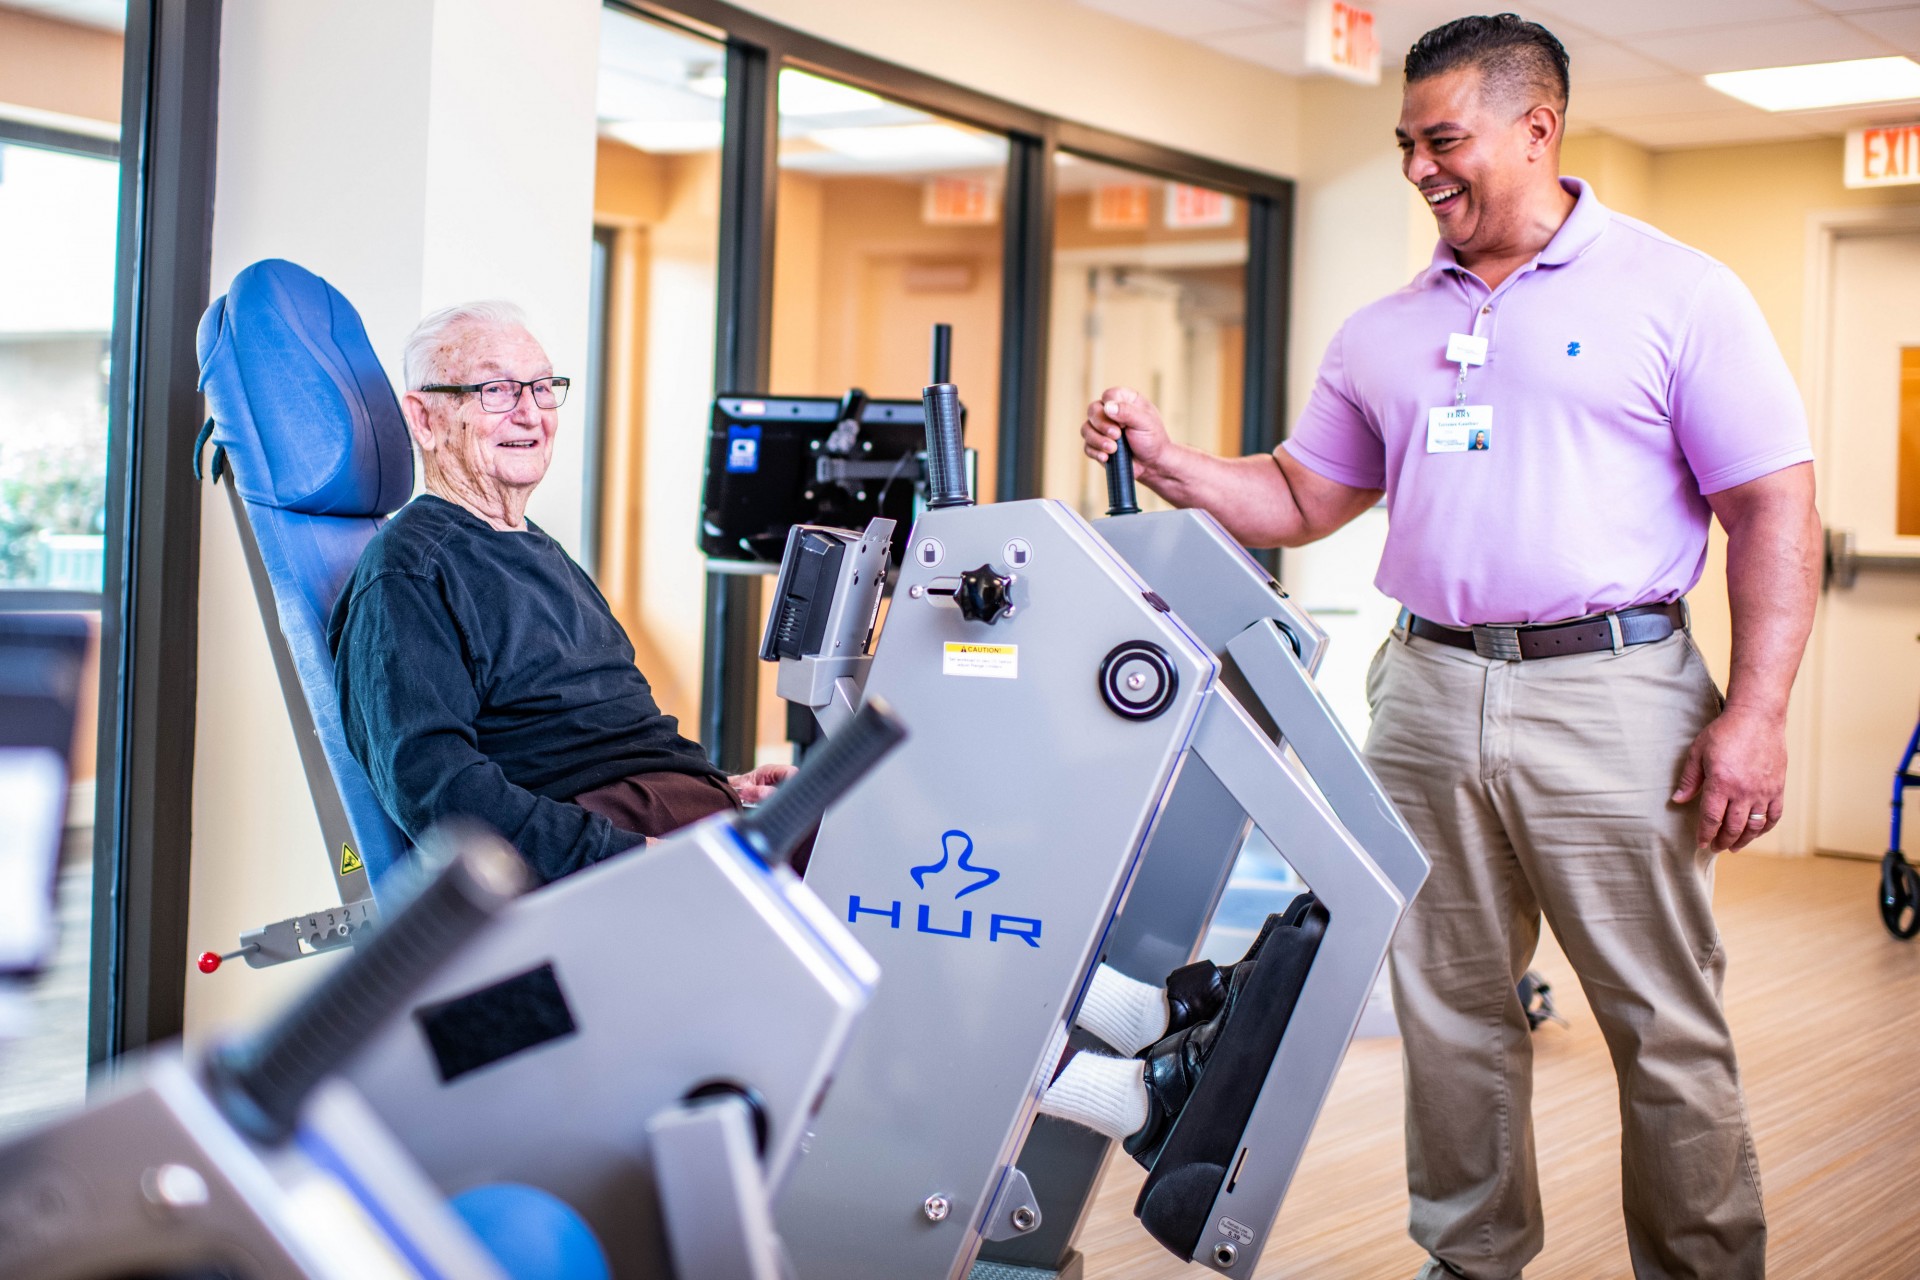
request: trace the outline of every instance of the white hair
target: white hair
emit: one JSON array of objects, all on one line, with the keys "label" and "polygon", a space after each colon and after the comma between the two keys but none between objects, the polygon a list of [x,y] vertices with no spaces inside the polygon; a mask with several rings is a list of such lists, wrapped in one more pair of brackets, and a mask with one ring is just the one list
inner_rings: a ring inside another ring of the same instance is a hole
[{"label": "white hair", "polygon": [[422,319],[405,341],[403,348],[403,374],[406,390],[414,390],[447,380],[443,358],[451,346],[450,337],[457,330],[472,326],[494,329],[529,329],[526,313],[516,304],[502,300],[480,300],[445,308]]}]

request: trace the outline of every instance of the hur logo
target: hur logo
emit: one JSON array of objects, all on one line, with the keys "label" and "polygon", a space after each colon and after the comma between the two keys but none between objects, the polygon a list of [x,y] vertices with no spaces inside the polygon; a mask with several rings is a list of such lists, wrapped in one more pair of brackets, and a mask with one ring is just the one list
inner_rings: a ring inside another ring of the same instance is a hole
[{"label": "hur logo", "polygon": [[1567,349],[1567,355],[1570,357],[1576,357],[1580,354],[1581,346],[1580,342],[1576,341],[1568,342]]},{"label": "hur logo", "polygon": [[[954,829],[941,833],[941,852],[938,861],[908,868],[916,887],[924,893],[930,880],[950,867],[973,879],[955,889],[951,896],[953,902],[991,886],[1002,878],[1002,872],[974,862],[974,841],[965,831]],[[935,922],[933,904],[917,903],[914,928],[917,933],[960,939],[972,938],[974,929],[974,911],[962,908],[956,921],[950,911],[944,911],[940,923]],[[990,912],[986,929],[986,940],[1017,939],[1034,948],[1039,948],[1042,931],[1041,919]],[[903,903],[896,898],[884,907],[864,905],[859,894],[849,895],[848,924],[856,924],[862,915],[886,918],[894,931],[902,928]],[[946,888],[952,880],[936,882],[936,890]]]}]

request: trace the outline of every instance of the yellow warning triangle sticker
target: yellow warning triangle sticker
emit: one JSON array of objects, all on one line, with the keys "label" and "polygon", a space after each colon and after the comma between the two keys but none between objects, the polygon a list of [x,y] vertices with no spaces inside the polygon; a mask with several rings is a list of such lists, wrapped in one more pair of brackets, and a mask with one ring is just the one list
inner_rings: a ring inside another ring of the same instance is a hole
[{"label": "yellow warning triangle sticker", "polygon": [[362,870],[364,865],[362,859],[350,846],[343,843],[339,867],[339,875],[344,876],[356,871]]}]

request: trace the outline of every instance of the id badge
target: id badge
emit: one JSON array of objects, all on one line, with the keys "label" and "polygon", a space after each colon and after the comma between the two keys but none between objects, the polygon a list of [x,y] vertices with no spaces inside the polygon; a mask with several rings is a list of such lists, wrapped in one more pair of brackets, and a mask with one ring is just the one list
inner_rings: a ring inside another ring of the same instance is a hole
[{"label": "id badge", "polygon": [[1492,411],[1489,405],[1463,405],[1429,409],[1427,429],[1427,453],[1483,452],[1490,449]]}]

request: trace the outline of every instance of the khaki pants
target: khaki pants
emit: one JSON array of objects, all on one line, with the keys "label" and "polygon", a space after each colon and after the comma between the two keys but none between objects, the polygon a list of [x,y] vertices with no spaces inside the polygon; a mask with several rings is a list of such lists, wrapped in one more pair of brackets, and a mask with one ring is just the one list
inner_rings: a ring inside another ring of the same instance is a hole
[{"label": "khaki pants", "polygon": [[1688,636],[1612,652],[1505,663],[1396,632],[1375,658],[1367,689],[1375,717],[1364,754],[1432,859],[1432,873],[1401,925],[1392,948],[1393,993],[1403,1038],[1411,1236],[1436,1259],[1422,1275],[1512,1280],[1542,1248],[1544,1236],[1531,1117],[1531,1038],[1514,986],[1533,958],[1543,913],[1578,976],[1613,1058],[1620,1094],[1624,1209],[1632,1266],[1639,1280],[1685,1277],[1738,1280],[1764,1275],[1765,1231],[1758,1172],[1720,993],[1725,963],[1711,911],[1712,853],[1694,845],[1695,808],[1668,802],[1690,743],[1721,706],[1718,693]]}]

